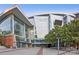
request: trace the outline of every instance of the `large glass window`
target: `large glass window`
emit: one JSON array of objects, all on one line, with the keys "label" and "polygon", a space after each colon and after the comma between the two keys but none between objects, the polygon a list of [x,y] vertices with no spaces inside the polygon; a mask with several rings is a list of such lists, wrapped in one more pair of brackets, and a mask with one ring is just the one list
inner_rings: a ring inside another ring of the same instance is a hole
[{"label": "large glass window", "polygon": [[4,35],[10,34],[11,32],[11,27],[12,29],[11,24],[11,17],[6,18],[5,20],[0,23],[0,29]]},{"label": "large glass window", "polygon": [[15,18],[14,23],[14,32],[16,36],[16,39],[18,42],[25,41],[25,36],[24,32],[25,32],[24,28],[24,24],[19,20],[18,22],[18,18],[15,17],[14,20]]},{"label": "large glass window", "polygon": [[15,26],[14,24],[15,34],[18,35],[23,36],[24,34],[24,28],[23,24],[20,24],[20,23],[16,21],[14,22]]},{"label": "large glass window", "polygon": [[27,39],[28,37],[28,31],[26,26],[25,28],[25,33]]}]

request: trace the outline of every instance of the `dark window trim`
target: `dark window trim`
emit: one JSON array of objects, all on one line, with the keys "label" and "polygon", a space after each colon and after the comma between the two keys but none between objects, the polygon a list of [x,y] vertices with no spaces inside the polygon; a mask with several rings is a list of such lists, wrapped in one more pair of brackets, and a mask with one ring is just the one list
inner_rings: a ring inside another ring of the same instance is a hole
[{"label": "dark window trim", "polygon": [[7,15],[3,18],[0,20],[0,24],[10,16],[13,14],[8,14],[10,15]]},{"label": "dark window trim", "polygon": [[[0,24],[3,22],[12,15],[14,15],[12,13],[8,15],[6,15],[2,20],[1,18]],[[12,33],[12,16],[10,22],[10,28]]]}]

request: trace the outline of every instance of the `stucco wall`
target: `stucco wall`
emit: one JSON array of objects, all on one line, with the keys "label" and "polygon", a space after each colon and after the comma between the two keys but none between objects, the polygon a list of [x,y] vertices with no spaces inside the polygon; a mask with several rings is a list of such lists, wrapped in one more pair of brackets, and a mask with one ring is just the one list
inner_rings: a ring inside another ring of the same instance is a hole
[{"label": "stucco wall", "polygon": [[48,20],[49,16],[36,16],[35,19],[35,23],[37,36],[39,38],[44,38],[45,35],[48,34],[49,31],[48,26]]}]

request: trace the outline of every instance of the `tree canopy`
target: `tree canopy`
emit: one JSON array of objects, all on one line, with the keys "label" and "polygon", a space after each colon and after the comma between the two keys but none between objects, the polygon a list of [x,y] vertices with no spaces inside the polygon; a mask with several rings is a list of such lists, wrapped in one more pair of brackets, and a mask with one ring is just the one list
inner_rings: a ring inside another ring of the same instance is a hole
[{"label": "tree canopy", "polygon": [[62,26],[55,25],[55,26],[45,37],[45,41],[50,43],[53,44],[58,40],[56,40],[58,36],[62,44],[68,44],[66,45],[72,44],[72,43],[75,39],[75,42],[79,42],[79,20],[74,20],[69,23]]}]

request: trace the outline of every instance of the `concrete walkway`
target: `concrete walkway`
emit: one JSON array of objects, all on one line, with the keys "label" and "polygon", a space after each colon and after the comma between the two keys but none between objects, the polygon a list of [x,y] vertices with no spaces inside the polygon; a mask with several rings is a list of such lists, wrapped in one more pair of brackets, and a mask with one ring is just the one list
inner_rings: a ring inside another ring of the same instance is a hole
[{"label": "concrete walkway", "polygon": [[[37,54],[38,55],[58,55],[58,50],[53,48],[40,48]],[[68,49],[66,50],[59,50],[59,55],[79,55],[79,51],[75,49],[66,48]]]},{"label": "concrete walkway", "polygon": [[[15,49],[5,48],[0,48],[0,55],[58,55],[58,50],[53,48],[45,48],[39,47],[35,47],[33,48],[19,48]],[[70,50],[66,51],[60,50],[59,53],[59,55],[79,55],[78,51],[79,53],[79,51],[75,50]]]},{"label": "concrete walkway", "polygon": [[[58,55],[58,50],[57,49],[49,48],[44,48],[43,53],[45,55]],[[61,51],[60,49],[59,53],[64,53],[66,51]]]},{"label": "concrete walkway", "polygon": [[0,54],[1,55],[37,55],[37,51],[38,52],[40,48],[38,47],[34,47],[36,48],[22,48],[12,49],[8,49],[4,50],[6,49],[3,50],[0,50],[1,51]]},{"label": "concrete walkway", "polygon": [[38,50],[37,55],[43,55],[43,48],[42,47]]},{"label": "concrete walkway", "polygon": [[7,47],[1,46],[0,45],[0,49],[5,49]]}]

